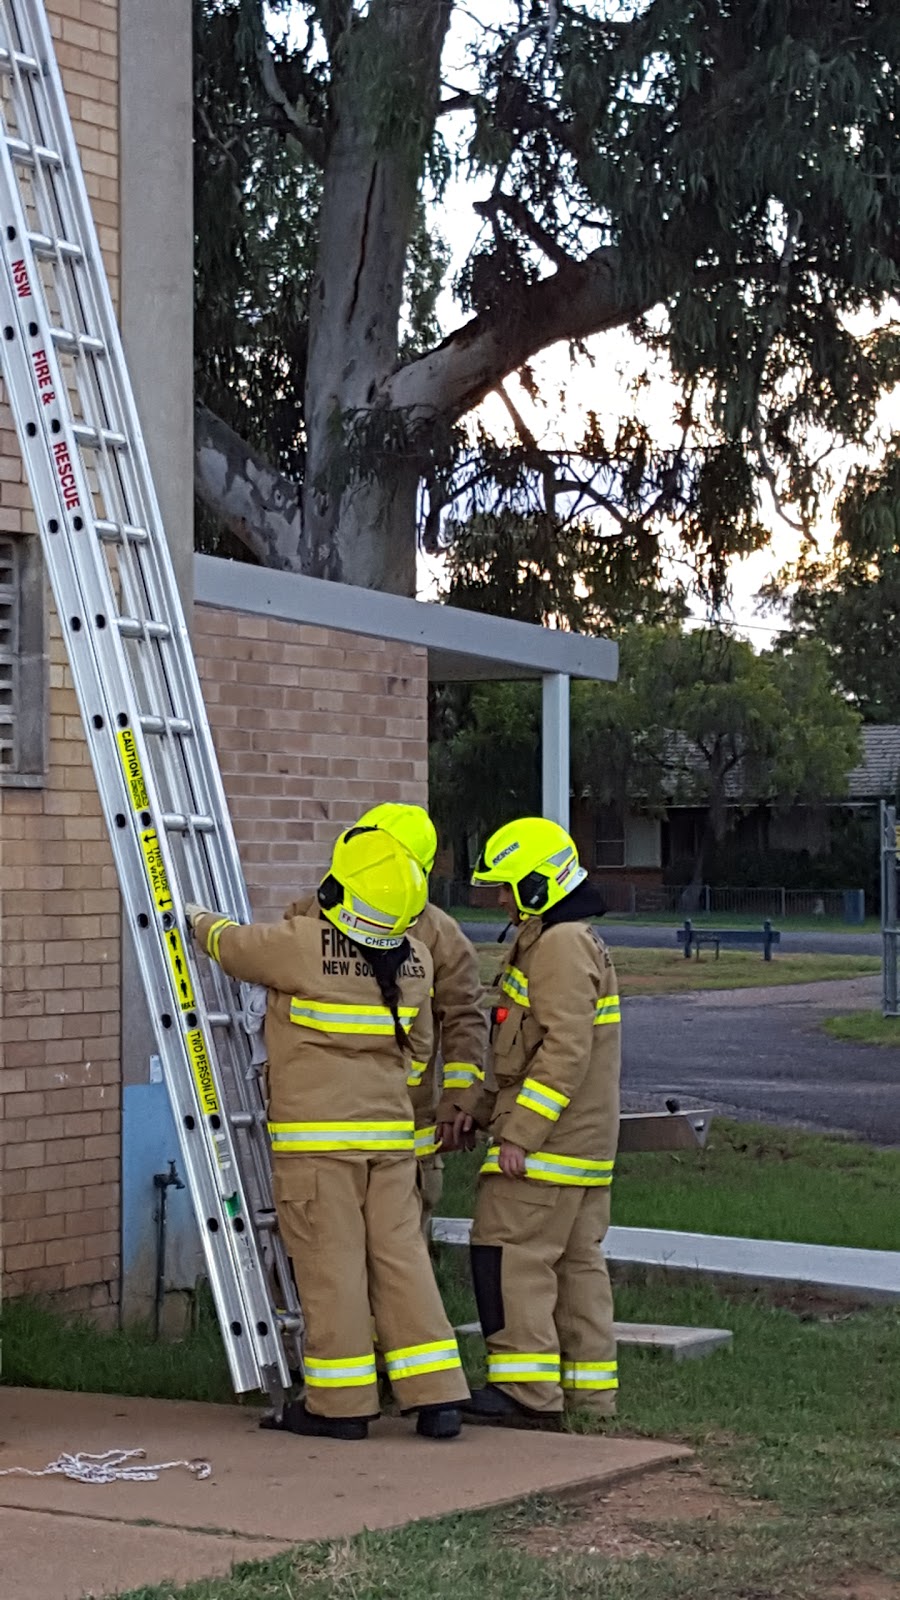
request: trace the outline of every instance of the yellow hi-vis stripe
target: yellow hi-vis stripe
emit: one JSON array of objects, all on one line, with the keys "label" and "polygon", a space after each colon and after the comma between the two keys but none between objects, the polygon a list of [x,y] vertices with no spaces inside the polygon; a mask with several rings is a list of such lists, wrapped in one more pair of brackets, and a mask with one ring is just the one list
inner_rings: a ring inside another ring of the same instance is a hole
[{"label": "yellow hi-vis stripe", "polygon": [[364,1387],[377,1382],[376,1357],[372,1354],[366,1356],[321,1360],[314,1360],[307,1357],[304,1361],[304,1379],[307,1386],[321,1388]]},{"label": "yellow hi-vis stripe", "polygon": [[560,1383],[560,1356],[551,1352],[524,1352],[500,1353],[488,1352],[488,1379],[492,1382],[539,1382]]},{"label": "yellow hi-vis stripe", "polygon": [[407,1086],[411,1088],[418,1087],[421,1083],[429,1063],[412,1060],[407,1076]]},{"label": "yellow hi-vis stripe", "polygon": [[[615,1160],[599,1161],[587,1158],[563,1156],[543,1151],[536,1155],[525,1155],[526,1178],[565,1186],[606,1187],[611,1185]],[[499,1157],[499,1145],[490,1145],[485,1161],[480,1170],[482,1175],[500,1174]]]},{"label": "yellow hi-vis stripe", "polygon": [[[501,990],[517,1004],[530,1009],[529,988],[528,979],[520,969],[509,967],[505,972],[501,981]],[[594,1025],[621,1023],[620,999],[617,994],[598,998],[596,1003]]]},{"label": "yellow hi-vis stripe", "polygon": [[505,970],[501,983],[501,989],[517,1003],[525,1007],[530,1007],[528,996],[528,980],[520,969],[510,966]]},{"label": "yellow hi-vis stripe", "polygon": [[527,1078],[518,1094],[516,1103],[554,1122],[559,1119],[560,1113],[570,1104],[570,1097],[564,1095],[537,1080]]},{"label": "yellow hi-vis stripe", "polygon": [[440,1371],[462,1369],[456,1339],[452,1338],[385,1352],[385,1361],[389,1377],[392,1382]]},{"label": "yellow hi-vis stripe", "polygon": [[[293,995],[290,1005],[290,1020],[297,1025],[319,1031],[361,1035],[392,1036],[395,1032],[393,1015],[388,1007],[347,1005],[330,1002],[326,1004]],[[407,1033],[417,1013],[417,1007],[400,1006],[397,1011],[403,1028]]]},{"label": "yellow hi-vis stripe", "polygon": [[473,1064],[454,1062],[448,1062],[443,1065],[443,1086],[444,1090],[451,1089],[466,1090],[478,1082],[484,1082],[484,1071]]},{"label": "yellow hi-vis stripe", "polygon": [[597,1000],[594,1026],[617,1023],[621,1023],[620,999],[618,995],[611,995]]},{"label": "yellow hi-vis stripe", "polygon": [[395,1152],[414,1154],[414,1125],[412,1120],[395,1122],[365,1122],[361,1121],[333,1122],[268,1123],[272,1153],[331,1153],[340,1151],[368,1153]]},{"label": "yellow hi-vis stripe", "polygon": [[617,1361],[596,1363],[578,1362],[564,1362],[562,1368],[561,1386],[566,1390],[610,1390],[618,1388]]},{"label": "yellow hi-vis stripe", "polygon": [[437,1129],[435,1125],[415,1129],[415,1154],[418,1159],[424,1159],[436,1153],[439,1147],[437,1140]]},{"label": "yellow hi-vis stripe", "polygon": [[207,935],[206,945],[207,951],[212,959],[219,961],[219,951],[221,936],[225,928],[238,925],[228,918],[221,918],[212,924]]}]

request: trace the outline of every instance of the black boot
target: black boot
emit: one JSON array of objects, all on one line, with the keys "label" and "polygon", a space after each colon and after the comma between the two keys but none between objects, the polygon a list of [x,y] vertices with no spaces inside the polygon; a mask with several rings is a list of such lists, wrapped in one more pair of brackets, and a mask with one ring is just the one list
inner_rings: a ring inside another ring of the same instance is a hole
[{"label": "black boot", "polygon": [[491,1384],[473,1392],[468,1402],[462,1402],[463,1421],[516,1428],[527,1428],[546,1431],[559,1431],[562,1418],[562,1412],[539,1412],[518,1402],[495,1385]]},{"label": "black boot", "polygon": [[303,1401],[293,1401],[285,1405],[280,1415],[274,1414],[261,1420],[260,1428],[289,1432],[309,1437],[321,1437],[347,1441],[366,1440],[368,1433],[368,1417],[342,1418],[325,1417],[309,1412]]},{"label": "black boot", "polygon": [[448,1439],[457,1437],[461,1430],[461,1419],[459,1406],[455,1403],[420,1407],[415,1431],[420,1436],[432,1439]]}]

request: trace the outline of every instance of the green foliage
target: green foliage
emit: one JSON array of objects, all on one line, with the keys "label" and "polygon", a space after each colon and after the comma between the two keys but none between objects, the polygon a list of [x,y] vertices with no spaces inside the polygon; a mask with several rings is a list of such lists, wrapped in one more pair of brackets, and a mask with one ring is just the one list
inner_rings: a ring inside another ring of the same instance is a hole
[{"label": "green foliage", "polygon": [[900,722],[900,558],[900,440],[894,435],[887,460],[854,470],[839,501],[837,538],[831,557],[822,559],[811,546],[795,567],[787,570],[764,592],[770,602],[787,610],[790,627],[781,640],[781,648],[791,648],[795,640],[815,636],[825,648],[837,681],[867,723]]},{"label": "green foliage", "polygon": [[[383,48],[384,4],[317,0],[196,0],[197,383],[199,396],[292,476],[302,477],[308,320],[323,185],[336,180],[332,156],[346,115],[368,127],[366,154],[411,164],[432,207],[399,242],[407,270],[401,362],[436,342],[438,294],[454,288],[460,309],[512,350],[523,327],[561,329],[547,275],[558,270],[573,308],[567,334],[576,350],[586,330],[567,268],[605,249],[614,327],[628,320],[649,355],[643,386],[662,362],[680,389],[674,416],[651,436],[636,407],[605,432],[595,419],[563,458],[521,434],[514,444],[451,431],[472,400],[423,407],[441,442],[415,437],[427,537],[461,539],[453,591],[482,601],[607,614],[660,584],[660,531],[672,529],[714,599],[722,594],[727,559],[765,544],[759,485],[767,483],[811,526],[827,484],[829,446],[869,441],[878,400],[897,375],[899,341],[894,325],[866,337],[851,330],[850,316],[887,307],[897,290],[900,225],[900,12],[892,0],[656,0],[644,6],[526,6],[505,0],[481,13],[459,7],[467,53],[460,113],[445,123],[426,100],[432,71],[412,71],[429,47],[425,21],[405,54]],[[488,178],[482,233],[455,286],[448,282],[448,256],[435,234],[447,179],[456,171]],[[547,576],[549,594],[518,598],[485,567],[484,539],[499,527],[472,518],[512,510],[520,559]],[[389,475],[391,453],[409,454],[408,423],[399,428],[375,396],[367,410],[368,462]],[[857,520],[861,550],[884,549],[897,532],[886,493]],[[587,595],[574,595],[549,571],[548,540],[588,576]],[[264,89],[258,55],[267,42],[278,92]],[[566,497],[574,456],[591,493]],[[535,321],[534,285],[544,295]]]},{"label": "green foliage", "polygon": [[[823,646],[812,640],[799,643],[791,653],[755,654],[750,645],[719,629],[705,628],[684,632],[673,626],[637,626],[625,632],[620,642],[620,677],[617,685],[575,684],[572,699],[572,775],[575,792],[589,791],[596,804],[611,802],[660,808],[672,802],[704,807],[709,818],[702,867],[738,812],[760,803],[781,804],[839,798],[859,754],[858,717],[834,691]],[[463,830],[481,835],[511,814],[530,812],[539,804],[540,700],[535,686],[481,686],[472,695],[462,719],[433,728],[431,777],[436,819],[449,841]]]}]

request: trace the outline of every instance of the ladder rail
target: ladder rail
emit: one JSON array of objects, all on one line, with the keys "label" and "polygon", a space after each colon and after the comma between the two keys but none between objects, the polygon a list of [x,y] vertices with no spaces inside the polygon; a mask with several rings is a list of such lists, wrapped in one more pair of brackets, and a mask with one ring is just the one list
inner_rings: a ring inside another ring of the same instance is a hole
[{"label": "ladder rail", "polygon": [[[201,975],[184,928],[182,895],[212,903],[246,921],[249,911],[236,843],[158,507],[47,21],[40,0],[1,0],[9,47],[0,49],[4,112],[12,101],[16,131],[3,130],[0,182],[8,197],[1,294],[6,321],[3,362],[91,754],[127,908],[135,913],[135,941],[198,1219],[204,1249],[235,1388],[284,1389],[291,1378],[278,1321],[291,1330],[293,1361],[298,1366],[301,1319],[286,1253],[274,1227],[264,1102],[249,1040],[237,1021],[239,993],[215,968]],[[142,803],[122,764],[122,735],[126,734]],[[197,1158],[197,1127],[204,1128],[206,1168]],[[128,616],[135,624],[138,648],[129,648]],[[28,187],[20,186],[15,164],[27,168]],[[221,1109],[209,1112],[208,1082]],[[173,1003],[182,1027],[171,1027]],[[162,820],[177,818],[171,836]],[[205,1066],[199,1079],[197,1049]]]},{"label": "ladder rail", "polygon": [[[101,335],[107,360],[76,363],[75,380],[88,376],[100,406],[93,413],[80,392],[83,416],[97,431],[118,425],[132,440],[133,463],[102,445],[102,464],[95,464],[107,508],[118,499],[123,523],[161,531],[162,521],[130,384],[115,381],[126,369],[119,331],[96,239],[92,240],[101,270],[79,283],[73,281],[74,263],[61,275],[64,322],[70,328]],[[164,694],[172,711],[192,718],[196,760],[183,748],[178,752],[185,762],[184,786],[192,792],[194,814],[216,816],[217,832],[200,840],[208,872],[191,882],[188,862],[188,897],[210,902],[244,922],[250,919],[250,909],[231,821],[186,625],[179,627],[182,651],[164,651],[162,640],[151,640],[148,649],[135,652],[149,686],[141,697],[143,705],[162,706]],[[136,546],[127,543],[119,558],[119,577],[127,587],[130,614],[143,621],[153,620],[147,595],[162,597],[156,608],[170,623],[183,614],[171,562],[159,560],[159,542],[152,538]],[[62,85],[45,17],[42,30],[29,40],[34,56],[47,62],[46,77],[51,87],[46,125],[37,117],[29,132],[40,137],[46,147],[59,150],[64,146],[68,117]],[[79,162],[69,172],[74,196],[70,214],[51,173],[39,172],[37,185],[53,197],[52,208],[60,237],[88,241],[94,235],[92,214]],[[247,1051],[235,1061],[220,1064],[228,1070],[231,1090],[243,1112],[258,1117],[265,1106]],[[217,967],[206,976],[214,1011],[233,1010],[239,998]],[[270,1182],[268,1152],[257,1139],[249,1142],[259,1204]],[[290,1281],[290,1269],[277,1238],[268,1247],[280,1256],[278,1279]],[[165,809],[177,809],[178,796],[170,792]],[[119,495],[110,495],[109,482],[120,478]]]}]

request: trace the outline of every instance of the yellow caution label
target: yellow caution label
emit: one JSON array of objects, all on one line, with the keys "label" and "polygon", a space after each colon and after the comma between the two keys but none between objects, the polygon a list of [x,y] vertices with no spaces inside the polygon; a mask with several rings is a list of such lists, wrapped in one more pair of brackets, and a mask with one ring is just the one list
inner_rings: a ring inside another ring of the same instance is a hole
[{"label": "yellow caution label", "polygon": [[188,1011],[194,1009],[194,996],[187,962],[181,937],[177,928],[172,928],[165,935],[167,951],[181,1010]]},{"label": "yellow caution label", "polygon": [[207,1115],[219,1114],[219,1106],[214,1084],[212,1070],[201,1029],[193,1029],[186,1034],[186,1040],[194,1076],[202,1106]]},{"label": "yellow caution label", "polygon": [[132,728],[125,728],[118,733],[118,742],[121,761],[130,793],[134,811],[142,811],[148,809],[148,798],[141,764],[138,756]]},{"label": "yellow caution label", "polygon": [[141,831],[140,840],[147,873],[157,910],[163,912],[170,910],[173,904],[156,830],[151,829]]}]

